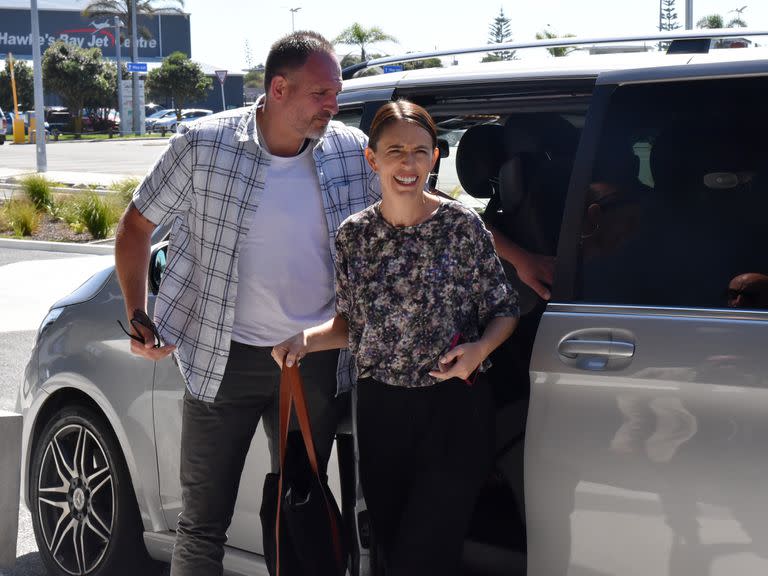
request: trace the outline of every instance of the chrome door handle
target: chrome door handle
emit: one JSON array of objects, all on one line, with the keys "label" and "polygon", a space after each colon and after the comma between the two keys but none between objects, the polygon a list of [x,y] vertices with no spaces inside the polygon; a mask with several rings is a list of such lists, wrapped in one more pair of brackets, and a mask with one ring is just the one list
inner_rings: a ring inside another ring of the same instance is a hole
[{"label": "chrome door handle", "polygon": [[634,343],[623,341],[566,339],[559,344],[558,349],[559,353],[568,358],[576,358],[580,355],[602,356],[606,357],[623,358],[630,358],[634,355],[635,347]]}]

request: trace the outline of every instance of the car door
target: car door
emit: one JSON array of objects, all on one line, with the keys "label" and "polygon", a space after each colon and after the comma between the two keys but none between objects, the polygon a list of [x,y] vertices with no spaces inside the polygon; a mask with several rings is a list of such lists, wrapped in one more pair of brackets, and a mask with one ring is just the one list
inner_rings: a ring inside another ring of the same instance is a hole
[{"label": "car door", "polygon": [[768,472],[768,258],[765,219],[768,209],[768,121],[763,96],[768,88],[766,61],[739,65],[708,65],[606,74],[599,79],[574,169],[559,246],[556,287],[538,330],[531,366],[531,397],[526,434],[525,475],[529,576],[573,575],[756,575],[768,572],[768,492],[764,487]]}]

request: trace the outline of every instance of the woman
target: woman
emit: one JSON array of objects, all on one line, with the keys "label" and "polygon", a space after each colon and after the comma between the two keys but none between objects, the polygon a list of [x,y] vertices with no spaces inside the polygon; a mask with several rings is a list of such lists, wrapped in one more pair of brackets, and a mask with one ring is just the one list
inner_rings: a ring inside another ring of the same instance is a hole
[{"label": "woman", "polygon": [[306,330],[274,348],[275,361],[291,365],[310,352],[348,346],[355,357],[358,374],[358,440],[360,456],[360,478],[381,560],[388,575],[458,574],[462,547],[476,495],[490,465],[493,434],[493,411],[489,386],[483,375],[489,354],[514,331],[517,321],[516,293],[507,283],[489,234],[477,214],[459,203],[425,192],[425,183],[438,157],[436,126],[426,111],[419,106],[403,100],[386,104],[377,113],[371,126],[366,159],[381,180],[382,201],[345,220],[336,237],[337,316],[327,323]]}]

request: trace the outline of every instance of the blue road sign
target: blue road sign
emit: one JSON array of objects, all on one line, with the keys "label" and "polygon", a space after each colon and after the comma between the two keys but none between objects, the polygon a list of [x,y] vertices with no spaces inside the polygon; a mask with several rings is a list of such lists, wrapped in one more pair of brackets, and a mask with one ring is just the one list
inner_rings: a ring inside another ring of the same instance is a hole
[{"label": "blue road sign", "polygon": [[147,63],[131,62],[127,62],[127,72],[147,72]]},{"label": "blue road sign", "polygon": [[403,71],[403,65],[399,64],[395,64],[397,65],[385,65],[382,67],[384,73],[389,73]]}]

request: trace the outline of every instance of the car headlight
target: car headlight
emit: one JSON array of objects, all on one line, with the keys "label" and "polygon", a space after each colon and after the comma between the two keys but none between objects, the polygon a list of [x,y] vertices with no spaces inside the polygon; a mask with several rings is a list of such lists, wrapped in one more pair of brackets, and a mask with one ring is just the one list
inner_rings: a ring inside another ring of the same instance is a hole
[{"label": "car headlight", "polygon": [[51,308],[41,323],[37,333],[36,339],[39,340],[40,337],[45,330],[56,321],[63,311],[64,310],[63,306],[58,308]]}]

